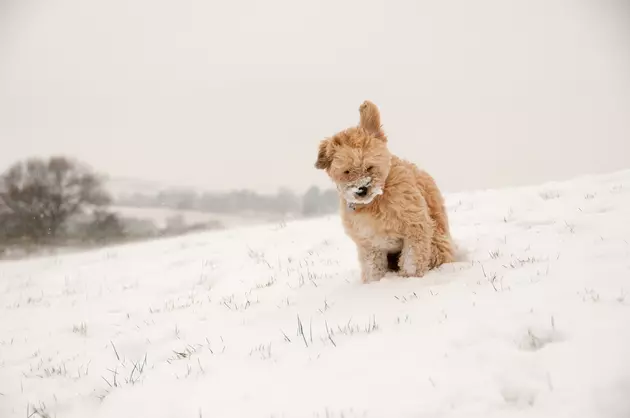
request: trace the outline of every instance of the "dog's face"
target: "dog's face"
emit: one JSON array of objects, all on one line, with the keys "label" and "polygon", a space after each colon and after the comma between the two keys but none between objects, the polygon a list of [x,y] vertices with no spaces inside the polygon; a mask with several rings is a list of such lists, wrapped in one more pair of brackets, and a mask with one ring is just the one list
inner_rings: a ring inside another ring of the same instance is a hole
[{"label": "dog's face", "polygon": [[378,108],[370,102],[366,101],[360,107],[360,122],[359,126],[347,129],[321,142],[319,148],[316,168],[325,170],[334,182],[343,198],[349,203],[368,204],[378,195],[382,193],[390,169],[391,155],[387,147],[387,139],[381,128]]}]

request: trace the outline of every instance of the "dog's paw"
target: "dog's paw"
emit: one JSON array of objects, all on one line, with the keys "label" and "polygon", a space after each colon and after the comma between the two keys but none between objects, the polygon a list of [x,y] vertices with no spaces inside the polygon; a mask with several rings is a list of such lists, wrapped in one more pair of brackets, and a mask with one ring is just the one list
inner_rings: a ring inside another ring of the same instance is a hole
[{"label": "dog's paw", "polygon": [[376,271],[371,272],[367,271],[369,272],[363,272],[361,275],[361,282],[365,284],[379,281],[385,276],[385,272],[374,272]]},{"label": "dog's paw", "polygon": [[406,278],[422,278],[426,273],[426,271],[418,270],[414,272],[406,271],[398,271],[396,274],[401,277]]},{"label": "dog's paw", "polygon": [[379,280],[376,278],[372,275],[367,273],[363,273],[361,276],[361,283],[366,284]]},{"label": "dog's paw", "polygon": [[429,264],[424,260],[414,260],[412,251],[407,251],[403,256],[399,262],[399,275],[406,277],[415,277],[420,278],[424,276],[429,270]]}]

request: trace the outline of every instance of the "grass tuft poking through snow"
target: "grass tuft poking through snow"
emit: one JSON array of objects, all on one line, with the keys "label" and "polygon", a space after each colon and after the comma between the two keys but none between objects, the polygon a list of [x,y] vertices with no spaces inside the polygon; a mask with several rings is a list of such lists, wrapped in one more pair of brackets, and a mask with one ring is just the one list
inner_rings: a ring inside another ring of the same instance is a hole
[{"label": "grass tuft poking through snow", "polygon": [[394,276],[366,285],[360,283],[356,250],[335,217],[204,233],[81,253],[0,263],[0,418],[16,418],[261,417],[378,417],[518,417],[625,418],[630,416],[630,297],[630,171],[532,187],[464,193],[446,196],[453,233],[462,254],[461,260],[428,273],[425,277],[404,279]]}]

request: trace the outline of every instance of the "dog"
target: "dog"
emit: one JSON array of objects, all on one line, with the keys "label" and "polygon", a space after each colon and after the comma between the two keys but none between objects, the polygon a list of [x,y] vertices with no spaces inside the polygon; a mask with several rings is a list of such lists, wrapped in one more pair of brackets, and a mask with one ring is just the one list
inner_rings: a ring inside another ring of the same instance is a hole
[{"label": "dog", "polygon": [[390,271],[404,277],[423,277],[429,270],[454,261],[455,251],[450,232],[448,219],[443,197],[435,181],[430,175],[413,164],[392,154],[387,147],[388,139],[382,128],[379,109],[373,102],[365,101],[359,107],[360,120],[358,125],[344,130],[320,142],[315,167],[326,172],[337,188],[340,198],[341,214],[344,230],[357,246],[362,282],[367,283],[380,280]]}]

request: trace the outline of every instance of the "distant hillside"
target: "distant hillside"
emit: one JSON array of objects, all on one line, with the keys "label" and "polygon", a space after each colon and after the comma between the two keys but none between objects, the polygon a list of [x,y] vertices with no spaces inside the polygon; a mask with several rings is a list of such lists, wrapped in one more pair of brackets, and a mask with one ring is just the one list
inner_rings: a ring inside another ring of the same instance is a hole
[{"label": "distant hillside", "polygon": [[117,177],[115,178],[108,178],[106,181],[106,186],[108,190],[116,200],[135,194],[157,194],[163,191],[171,189],[180,189],[183,187],[175,185],[157,181],[132,178]]}]

